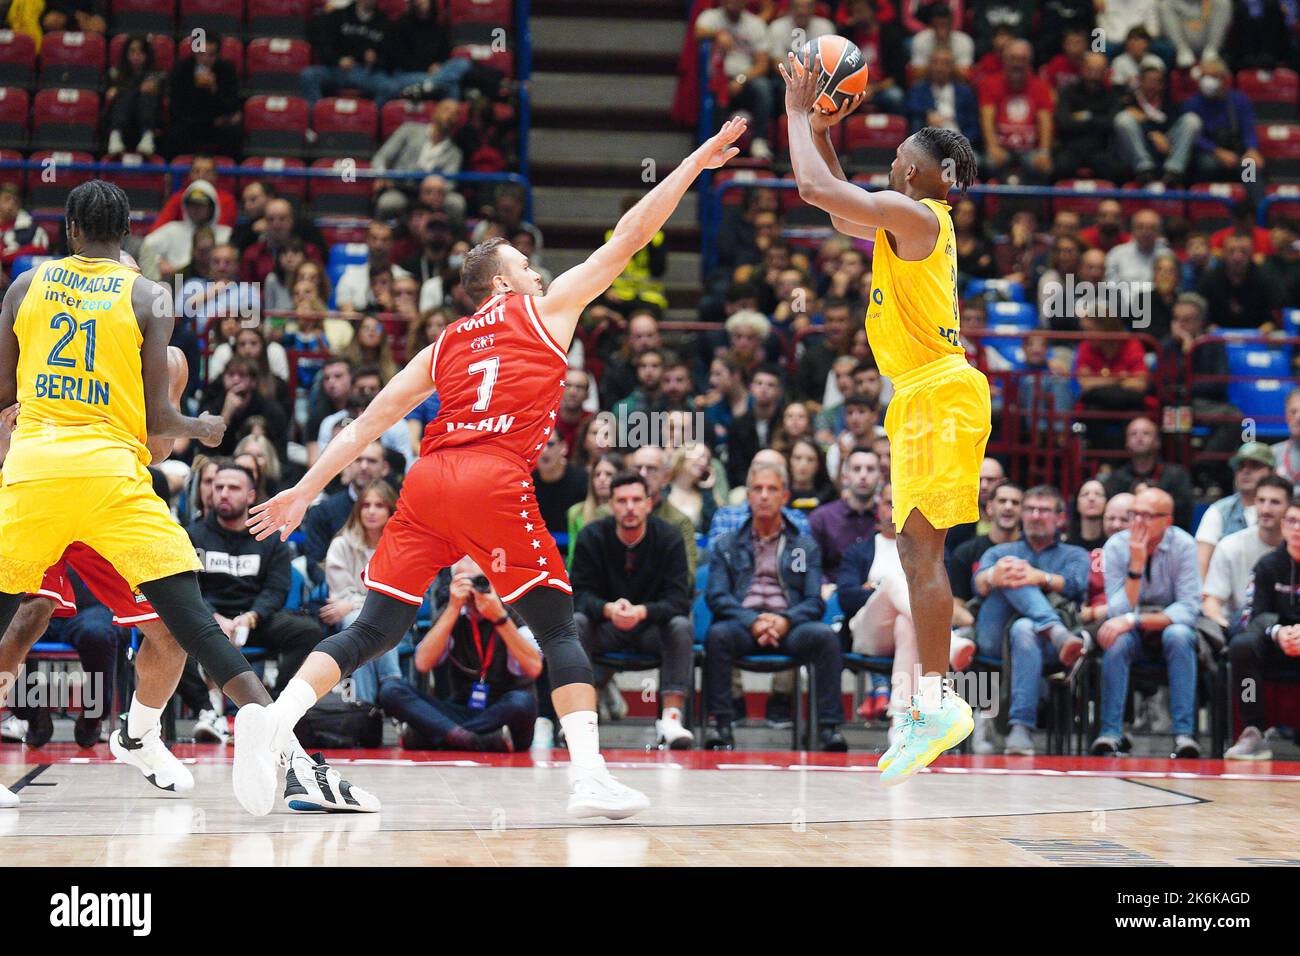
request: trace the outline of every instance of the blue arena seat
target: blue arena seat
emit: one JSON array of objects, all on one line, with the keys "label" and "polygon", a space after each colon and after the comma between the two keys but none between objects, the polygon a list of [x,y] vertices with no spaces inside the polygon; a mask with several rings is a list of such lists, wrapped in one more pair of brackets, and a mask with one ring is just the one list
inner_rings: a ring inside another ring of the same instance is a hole
[{"label": "blue arena seat", "polygon": [[11,268],[11,280],[39,265],[54,258],[53,256],[43,255],[23,255],[14,258]]},{"label": "blue arena seat", "polygon": [[967,284],[963,293],[963,298],[974,297],[983,297],[991,303],[1003,302],[1026,303],[1026,293],[1023,285],[1003,279],[970,279]]},{"label": "blue arena seat", "polygon": [[1284,422],[1266,420],[1270,418],[1277,419],[1281,417],[1286,396],[1294,386],[1294,381],[1284,378],[1273,379],[1258,379],[1230,382],[1228,386],[1228,401],[1240,410],[1244,418],[1255,420],[1256,434],[1260,440],[1284,440],[1290,434]]},{"label": "blue arena seat", "polygon": [[1035,305],[1021,301],[1000,301],[991,303],[987,308],[986,324],[990,326],[1011,326],[1019,329],[1032,330],[1040,327],[1038,312]]}]

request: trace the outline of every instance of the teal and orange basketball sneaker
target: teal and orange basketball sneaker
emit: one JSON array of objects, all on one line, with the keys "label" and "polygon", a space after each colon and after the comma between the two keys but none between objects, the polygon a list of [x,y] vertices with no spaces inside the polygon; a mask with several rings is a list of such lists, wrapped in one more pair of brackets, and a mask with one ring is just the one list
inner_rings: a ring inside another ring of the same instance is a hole
[{"label": "teal and orange basketball sneaker", "polygon": [[919,698],[914,696],[896,744],[883,754],[878,764],[882,769],[881,783],[888,786],[901,783],[932,762],[942,753],[960,744],[972,731],[974,726],[972,710],[968,703],[951,690],[945,689],[939,710],[928,713],[921,712]]}]

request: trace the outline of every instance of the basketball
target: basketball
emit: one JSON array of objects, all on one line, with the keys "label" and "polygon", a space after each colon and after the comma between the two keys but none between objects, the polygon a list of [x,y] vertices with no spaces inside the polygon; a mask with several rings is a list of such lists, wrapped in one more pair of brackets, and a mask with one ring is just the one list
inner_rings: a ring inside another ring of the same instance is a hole
[{"label": "basketball", "polygon": [[805,48],[805,57],[810,49],[820,60],[820,69],[817,79],[818,95],[815,104],[818,109],[828,113],[837,111],[848,100],[866,90],[868,79],[868,67],[859,48],[846,38],[836,35],[824,35]]}]

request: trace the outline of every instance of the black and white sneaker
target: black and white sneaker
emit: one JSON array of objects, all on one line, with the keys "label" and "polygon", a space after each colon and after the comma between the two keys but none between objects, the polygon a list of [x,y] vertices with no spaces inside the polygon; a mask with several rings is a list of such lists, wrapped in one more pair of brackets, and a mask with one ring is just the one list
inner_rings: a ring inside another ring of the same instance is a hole
[{"label": "black and white sneaker", "polygon": [[152,785],[162,790],[177,793],[188,793],[194,789],[194,780],[190,771],[166,747],[157,728],[151,730],[138,739],[130,737],[127,731],[128,723],[127,718],[124,714],[120,720],[120,727],[109,736],[109,748],[117,761],[127,764],[139,770]]},{"label": "black and white sneaker", "polygon": [[322,754],[307,755],[300,751],[291,760],[287,771],[284,801],[287,808],[297,812],[352,812],[371,813],[381,810],[380,802],[376,797],[344,780],[338,772],[327,764]]}]

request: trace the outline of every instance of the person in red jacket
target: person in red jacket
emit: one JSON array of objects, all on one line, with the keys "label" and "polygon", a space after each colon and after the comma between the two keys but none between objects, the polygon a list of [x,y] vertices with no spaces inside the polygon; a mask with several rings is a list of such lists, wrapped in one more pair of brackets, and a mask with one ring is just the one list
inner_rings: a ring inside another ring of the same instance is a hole
[{"label": "person in red jacket", "polygon": [[1050,86],[1032,72],[1032,46],[1025,40],[1013,40],[1003,48],[1003,74],[982,79],[979,88],[980,116],[982,136],[987,152],[982,166],[986,178],[1007,179],[1015,176],[1027,183],[1045,181],[1052,168],[1054,94]]},{"label": "person in red jacket", "polygon": [[191,183],[200,180],[208,181],[216,189],[218,198],[218,224],[234,228],[240,205],[233,194],[217,187],[216,162],[213,157],[203,154],[197,154],[193,157],[186,184],[169,198],[162,208],[149,231],[154,231],[168,222],[181,220],[183,210],[183,198]]}]

